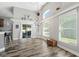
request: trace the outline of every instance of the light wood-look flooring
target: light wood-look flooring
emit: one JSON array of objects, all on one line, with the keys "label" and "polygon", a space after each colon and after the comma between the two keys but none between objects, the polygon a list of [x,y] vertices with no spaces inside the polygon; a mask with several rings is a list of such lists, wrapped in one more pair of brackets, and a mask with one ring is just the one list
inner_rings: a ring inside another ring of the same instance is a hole
[{"label": "light wood-look flooring", "polygon": [[53,47],[47,46],[47,45],[46,41],[45,41],[41,39],[27,39],[23,40],[18,40],[11,43],[5,45],[6,49],[5,51],[0,53],[0,56],[3,57],[76,57],[76,56],[69,52],[62,49],[58,47]]}]

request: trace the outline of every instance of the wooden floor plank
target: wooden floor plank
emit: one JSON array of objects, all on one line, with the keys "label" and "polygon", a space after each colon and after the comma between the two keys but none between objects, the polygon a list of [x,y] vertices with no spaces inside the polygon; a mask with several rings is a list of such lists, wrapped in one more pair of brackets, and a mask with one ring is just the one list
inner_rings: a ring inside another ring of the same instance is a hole
[{"label": "wooden floor plank", "polygon": [[51,47],[47,46],[47,45],[46,41],[39,39],[33,39],[27,40],[28,39],[25,40],[21,41],[23,40],[18,40],[13,42],[8,45],[6,45],[6,50],[5,51],[0,53],[0,56],[5,57],[77,57],[75,55],[62,49],[58,47]]}]

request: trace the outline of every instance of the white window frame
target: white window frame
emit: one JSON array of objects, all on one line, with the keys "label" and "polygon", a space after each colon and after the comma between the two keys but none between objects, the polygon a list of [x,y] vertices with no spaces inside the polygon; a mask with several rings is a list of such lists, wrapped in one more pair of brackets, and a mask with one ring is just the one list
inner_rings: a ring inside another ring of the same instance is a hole
[{"label": "white window frame", "polygon": [[[78,15],[78,11],[77,8],[70,10],[66,12],[61,14],[61,15],[59,15],[59,41],[63,42],[61,40],[61,37],[60,38],[61,34],[60,34],[60,23],[62,22],[60,21],[60,16],[71,11],[76,10],[76,44],[75,45],[69,44],[69,45],[72,45],[72,46],[77,46],[77,41],[79,40],[77,39],[77,18],[78,16],[77,15]],[[70,29],[70,28],[65,28],[65,29]],[[68,44],[68,43],[65,43],[64,41],[63,43]],[[71,28],[72,29],[72,28]]]}]

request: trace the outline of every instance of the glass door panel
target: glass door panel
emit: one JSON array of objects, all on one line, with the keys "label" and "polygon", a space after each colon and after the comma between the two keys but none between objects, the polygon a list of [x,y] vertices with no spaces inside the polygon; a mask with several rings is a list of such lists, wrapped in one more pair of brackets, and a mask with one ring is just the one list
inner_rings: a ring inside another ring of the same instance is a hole
[{"label": "glass door panel", "polygon": [[60,17],[59,15],[59,21],[60,19],[59,26],[59,32],[60,30],[59,35],[59,39],[60,41],[68,44],[75,45],[77,44],[76,33],[76,24],[77,14],[77,10],[74,10],[70,11],[61,15]]},{"label": "glass door panel", "polygon": [[22,38],[31,38],[31,25],[23,24],[22,27]]}]

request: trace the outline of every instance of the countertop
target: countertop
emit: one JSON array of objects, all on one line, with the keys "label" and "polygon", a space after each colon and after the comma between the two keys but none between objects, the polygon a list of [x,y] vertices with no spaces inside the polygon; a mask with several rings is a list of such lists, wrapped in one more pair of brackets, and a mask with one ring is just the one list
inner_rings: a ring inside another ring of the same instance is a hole
[{"label": "countertop", "polygon": [[4,34],[6,32],[8,33],[12,31],[1,31],[0,30],[0,34]]},{"label": "countertop", "polygon": [[4,34],[6,32],[1,31],[0,34]]}]

